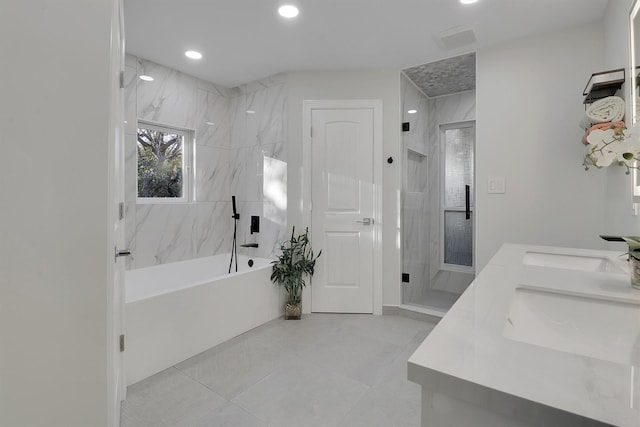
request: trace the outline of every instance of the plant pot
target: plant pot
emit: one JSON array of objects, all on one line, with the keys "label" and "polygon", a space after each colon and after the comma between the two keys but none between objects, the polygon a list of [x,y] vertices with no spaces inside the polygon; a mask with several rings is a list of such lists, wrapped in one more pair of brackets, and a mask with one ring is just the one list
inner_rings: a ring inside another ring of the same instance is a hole
[{"label": "plant pot", "polygon": [[630,281],[633,288],[640,290],[640,260],[634,259],[636,258],[631,257],[629,261]]},{"label": "plant pot", "polygon": [[301,305],[300,303],[298,304],[286,304],[285,311],[285,320],[300,320],[301,318]]}]

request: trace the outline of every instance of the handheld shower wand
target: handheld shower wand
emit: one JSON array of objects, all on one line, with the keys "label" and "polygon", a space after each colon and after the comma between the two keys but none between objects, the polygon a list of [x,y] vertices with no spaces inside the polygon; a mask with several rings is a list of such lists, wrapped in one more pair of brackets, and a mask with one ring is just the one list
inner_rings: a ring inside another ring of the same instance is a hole
[{"label": "handheld shower wand", "polygon": [[232,197],[232,202],[233,218],[237,220],[238,218],[239,220],[239,214],[237,214],[236,205],[236,199],[234,194]]},{"label": "handheld shower wand", "polygon": [[231,273],[231,270],[234,258],[235,256],[235,271],[238,272],[237,248],[236,237],[237,239],[237,223],[240,217],[241,216],[237,213],[236,206],[236,199],[234,194],[232,197],[232,207],[233,213],[232,217],[234,220],[234,225],[233,240],[231,252],[231,256],[229,268],[228,272]]}]

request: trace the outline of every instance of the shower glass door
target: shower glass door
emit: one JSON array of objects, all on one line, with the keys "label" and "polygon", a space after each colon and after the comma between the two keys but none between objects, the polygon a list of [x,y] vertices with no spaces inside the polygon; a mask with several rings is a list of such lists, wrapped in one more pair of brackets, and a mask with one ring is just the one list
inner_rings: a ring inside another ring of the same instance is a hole
[{"label": "shower glass door", "polygon": [[473,273],[474,259],[473,249],[474,199],[474,155],[475,129],[474,122],[441,127],[443,160],[442,200],[441,204],[442,214],[442,232],[441,257],[443,269],[462,272]]}]

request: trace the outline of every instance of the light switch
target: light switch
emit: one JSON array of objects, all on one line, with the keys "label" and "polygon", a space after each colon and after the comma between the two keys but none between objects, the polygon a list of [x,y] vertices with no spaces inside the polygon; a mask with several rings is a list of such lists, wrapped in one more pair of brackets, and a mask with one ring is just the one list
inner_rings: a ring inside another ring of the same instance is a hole
[{"label": "light switch", "polygon": [[505,179],[504,177],[493,177],[488,179],[488,193],[491,194],[503,194],[506,192],[506,188]]}]

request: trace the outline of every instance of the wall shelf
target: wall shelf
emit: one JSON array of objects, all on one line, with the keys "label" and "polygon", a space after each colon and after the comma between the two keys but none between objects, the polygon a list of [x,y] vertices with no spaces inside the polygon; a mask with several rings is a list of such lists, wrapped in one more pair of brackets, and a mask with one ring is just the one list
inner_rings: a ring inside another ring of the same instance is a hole
[{"label": "wall shelf", "polygon": [[595,73],[592,74],[583,92],[585,97],[583,103],[588,104],[592,103],[597,100],[604,98],[608,96],[612,96],[621,88],[625,81],[625,69],[623,68]]},{"label": "wall shelf", "polygon": [[407,149],[408,151],[421,157],[426,157],[426,154],[419,149],[414,147],[407,147]]}]

